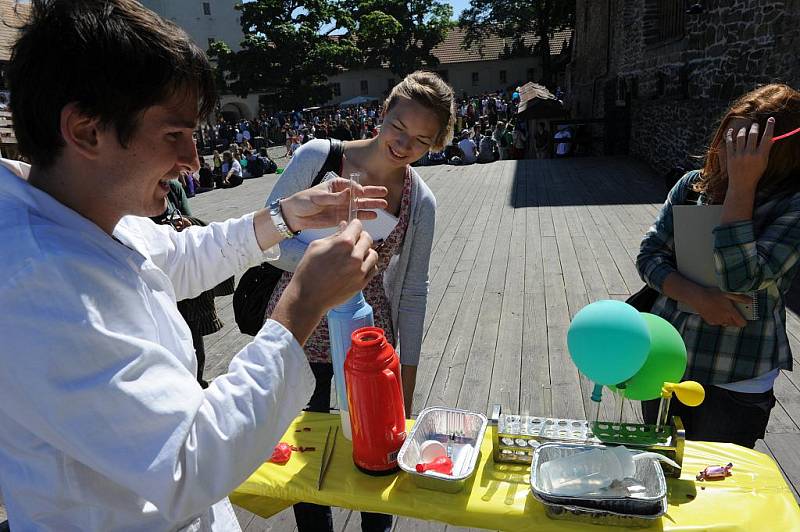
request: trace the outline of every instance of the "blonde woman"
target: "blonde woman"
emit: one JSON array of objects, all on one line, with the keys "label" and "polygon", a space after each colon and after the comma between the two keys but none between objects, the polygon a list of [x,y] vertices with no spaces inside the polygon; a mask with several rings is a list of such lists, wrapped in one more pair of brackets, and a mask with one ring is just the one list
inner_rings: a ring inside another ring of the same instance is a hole
[{"label": "blonde woman", "polygon": [[[365,299],[373,308],[376,326],[381,327],[394,345],[402,338],[399,352],[406,412],[410,415],[421,346],[427,298],[429,260],[434,232],[436,201],[431,191],[410,165],[430,150],[439,151],[450,142],[455,118],[455,103],[451,87],[431,72],[415,72],[395,86],[386,101],[382,126],[377,137],[344,142],[344,155],[339,174],[345,176],[354,170],[362,173],[362,184],[387,187],[388,212],[399,219],[393,231],[382,241],[374,242],[379,255],[378,274],[364,290]],[[268,203],[309,187],[328,156],[331,143],[326,140],[314,140],[302,146],[295,154],[271,193]],[[327,323],[324,319],[304,347],[318,383],[309,405],[309,410],[328,412],[332,371]],[[305,245],[295,238],[281,243],[281,259],[273,264],[286,271],[274,290],[266,314],[271,313],[305,251]],[[294,507],[299,530],[330,530],[331,516],[329,508],[304,504]],[[390,530],[391,516],[362,513],[362,530]]]}]

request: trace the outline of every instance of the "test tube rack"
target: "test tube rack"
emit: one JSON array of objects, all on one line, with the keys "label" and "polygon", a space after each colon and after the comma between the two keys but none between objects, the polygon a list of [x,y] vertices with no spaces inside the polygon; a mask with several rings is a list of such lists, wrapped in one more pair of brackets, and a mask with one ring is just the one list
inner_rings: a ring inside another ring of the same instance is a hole
[{"label": "test tube rack", "polygon": [[[685,442],[685,432],[681,419],[677,416],[672,417],[670,424],[662,426],[657,433],[655,426],[635,423],[590,422],[586,420],[566,419],[503,413],[501,404],[494,404],[490,413],[489,422],[493,444],[493,458],[496,463],[531,463],[534,450],[540,445],[549,442],[624,445],[630,449],[658,452],[668,457],[682,466]],[[661,462],[667,476],[679,478],[681,471]]]}]

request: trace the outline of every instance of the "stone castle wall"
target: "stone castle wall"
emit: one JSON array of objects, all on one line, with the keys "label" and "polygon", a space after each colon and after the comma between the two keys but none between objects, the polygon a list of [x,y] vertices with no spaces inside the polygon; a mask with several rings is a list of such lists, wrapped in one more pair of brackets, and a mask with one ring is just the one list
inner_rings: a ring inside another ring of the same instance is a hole
[{"label": "stone castle wall", "polygon": [[[607,108],[610,98],[594,98],[592,112],[594,116],[616,117],[624,115],[625,120],[611,127],[625,127],[629,130],[628,151],[662,172],[674,166],[697,167],[701,162],[693,155],[702,155],[721,117],[734,99],[762,84],[781,81],[800,89],[800,0],[704,0],[704,12],[686,16],[684,34],[668,41],[654,42],[653,28],[658,16],[658,0],[610,0],[611,18],[604,26],[592,28],[594,51],[608,38],[611,44],[609,75],[602,77],[607,89],[617,87],[616,105],[625,110]],[[573,55],[572,79],[576,80],[574,101],[587,102],[583,86],[596,75],[597,65],[586,69],[583,65],[589,58],[586,49]],[[596,0],[578,0],[576,35],[581,33],[581,15],[587,9],[607,13],[607,6],[600,7]],[[575,115],[587,116],[584,103],[584,109]]]}]

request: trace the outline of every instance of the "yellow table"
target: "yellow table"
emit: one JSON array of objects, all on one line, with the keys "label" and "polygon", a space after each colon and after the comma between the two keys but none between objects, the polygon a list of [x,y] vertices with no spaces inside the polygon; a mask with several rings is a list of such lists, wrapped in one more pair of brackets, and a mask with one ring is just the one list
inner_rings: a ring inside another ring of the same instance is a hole
[{"label": "yellow table", "polygon": [[[316,451],[293,453],[289,462],[282,466],[266,462],[230,496],[234,503],[266,518],[299,501],[440,521],[459,526],[516,531],[568,531],[586,530],[585,524],[547,518],[544,507],[530,495],[528,466],[495,464],[492,459],[492,444],[488,429],[481,448],[481,457],[474,476],[461,493],[449,494],[421,489],[404,473],[383,477],[371,477],[360,472],[353,466],[350,443],[340,433],[323,488],[317,491],[317,481],[327,428],[339,424],[339,416],[327,414],[303,413],[293,422],[282,441],[299,446],[314,446]],[[666,515],[653,523],[652,530],[770,531],[783,532],[800,530],[800,510],[774,461],[764,454],[735,445],[701,442],[686,442],[682,479],[668,479],[668,510]],[[697,482],[694,477],[704,466],[734,462],[733,475],[721,481]],[[591,531],[601,532],[606,527],[592,526]],[[296,432],[301,427],[309,427],[312,431]]]}]

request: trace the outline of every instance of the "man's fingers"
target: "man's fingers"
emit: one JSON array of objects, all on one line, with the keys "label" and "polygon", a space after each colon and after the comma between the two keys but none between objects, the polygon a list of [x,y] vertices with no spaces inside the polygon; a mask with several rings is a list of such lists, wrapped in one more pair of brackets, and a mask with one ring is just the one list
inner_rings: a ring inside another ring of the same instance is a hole
[{"label": "man's fingers", "polygon": [[371,237],[368,233],[362,231],[355,245],[352,253],[354,257],[358,257],[360,259],[366,256],[371,248],[373,241]]},{"label": "man's fingers", "polygon": [[743,316],[740,314],[738,310],[734,309],[732,316],[733,324],[737,327],[741,328],[746,326],[747,323]]},{"label": "man's fingers", "polygon": [[[357,242],[363,230],[361,222],[357,219],[347,224],[345,228],[341,232],[341,236],[346,238],[352,242]],[[345,223],[343,221],[342,225]]]},{"label": "man's fingers", "polygon": [[377,273],[377,269],[378,255],[376,251],[372,249],[368,249],[367,256],[363,263],[362,270],[368,278],[368,279],[372,279]]}]

